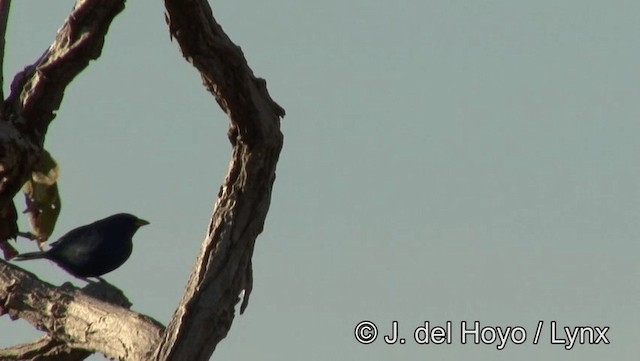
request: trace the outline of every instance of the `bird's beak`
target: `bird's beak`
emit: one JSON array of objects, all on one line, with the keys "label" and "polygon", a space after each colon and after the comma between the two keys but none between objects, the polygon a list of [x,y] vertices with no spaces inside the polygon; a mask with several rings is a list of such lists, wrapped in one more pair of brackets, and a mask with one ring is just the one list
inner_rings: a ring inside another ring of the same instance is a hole
[{"label": "bird's beak", "polygon": [[141,219],[137,219],[135,222],[135,224],[139,227],[146,225],[150,224],[149,223],[148,221]]}]

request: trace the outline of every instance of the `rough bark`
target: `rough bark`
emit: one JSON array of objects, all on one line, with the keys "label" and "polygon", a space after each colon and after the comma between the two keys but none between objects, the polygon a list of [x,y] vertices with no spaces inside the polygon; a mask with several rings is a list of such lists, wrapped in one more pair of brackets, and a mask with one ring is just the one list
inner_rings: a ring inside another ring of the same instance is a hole
[{"label": "rough bark", "polygon": [[[3,68],[4,62],[5,40],[6,29],[7,25],[9,12],[10,8],[11,0],[0,0],[0,84],[4,84],[4,72]],[[4,99],[4,91],[3,87],[0,87],[0,99]]]},{"label": "rough bark", "polygon": [[[240,296],[244,292],[241,313],[246,309],[252,286],[251,259],[256,238],[262,230],[270,203],[277,161],[283,144],[280,121],[285,112],[268,94],[265,81],[254,76],[239,47],[232,43],[216,22],[206,0],[165,0],[166,18],[171,36],[177,40],[184,56],[200,73],[205,85],[231,120],[228,135],[233,147],[229,170],[221,187],[205,240],[195,264],[182,300],[165,332],[160,325],[144,316],[106,302],[99,301],[75,289],[53,287],[43,283],[12,265],[0,261],[0,312],[26,319],[37,327],[48,332],[49,336],[31,344],[5,349],[5,355],[23,350],[18,359],[27,359],[36,352],[42,360],[82,359],[84,350],[99,351],[111,358],[131,360],[208,360],[219,341],[225,337],[230,328]],[[93,58],[98,57],[109,23],[124,6],[124,1],[78,0],[74,11],[58,34],[53,46],[33,65],[27,67],[14,78],[9,97],[3,107],[7,116],[0,120],[0,206],[13,205],[11,201],[41,153],[47,128],[54,117],[66,86]],[[49,350],[58,350],[56,354],[47,359]]]},{"label": "rough bark", "polygon": [[241,312],[246,308],[252,285],[251,258],[256,237],[261,233],[270,203],[272,186],[275,179],[276,165],[283,142],[279,118],[284,116],[284,110],[272,100],[267,91],[265,81],[254,76],[239,47],[233,44],[213,17],[211,8],[206,0],[165,0],[166,18],[171,36],[177,40],[184,56],[200,73],[205,85],[231,120],[229,135],[233,148],[232,157],[227,175],[220,190],[208,231],[181,302],[171,321],[155,356],[155,360],[208,360],[219,341],[225,337],[231,325],[240,293],[245,291]]},{"label": "rough bark", "polygon": [[0,246],[5,252],[5,257],[10,258],[13,253],[5,240],[15,238],[17,232],[15,207],[12,200],[31,173],[32,168],[40,159],[47,129],[61,103],[66,87],[89,64],[90,60],[98,58],[101,52],[105,36],[111,23],[117,14],[124,9],[124,0],[103,1],[99,0],[78,0],[70,15],[58,32],[53,43],[35,63],[26,67],[13,78],[9,95],[2,105],[0,113]]},{"label": "rough bark", "polygon": [[[6,258],[11,258],[15,253],[6,240],[17,237],[17,214],[13,198],[41,158],[46,132],[63,98],[65,89],[76,76],[85,69],[91,60],[99,57],[107,31],[115,16],[124,9],[124,0],[105,1],[97,0],[78,0],[67,19],[59,30],[52,45],[32,64],[27,66],[13,78],[9,94],[0,107],[0,246]],[[26,277],[27,273],[3,262],[0,267],[0,314],[5,313],[35,322],[36,327],[47,330],[43,325],[55,325],[56,318],[52,318],[51,311],[64,310],[64,315],[57,314],[65,323],[61,337],[45,337],[30,344],[16,346],[0,351],[0,359],[32,360],[59,360],[82,359],[91,353],[80,349],[84,347],[98,350],[102,347],[86,343],[86,339],[64,339],[75,334],[65,334],[65,329],[74,330],[73,322],[78,320],[78,326],[87,321],[82,314],[92,307],[99,307],[87,299],[68,290],[58,290],[31,277]],[[0,20],[1,40],[3,45],[10,1],[3,0],[0,4]],[[50,300],[59,300],[62,306],[54,305]],[[4,46],[0,57],[4,60]],[[107,352],[112,346],[104,347]]]},{"label": "rough bark", "polygon": [[53,339],[49,336],[45,336],[33,342],[28,344],[17,345],[6,349],[0,350],[0,359],[6,361],[18,361],[22,360],[37,361],[80,361],[85,359],[92,354],[92,352],[79,349],[70,349],[64,342]]},{"label": "rough bark", "polygon": [[81,290],[67,284],[60,287],[55,287],[38,279],[33,275],[13,265],[0,260],[0,314],[7,314],[14,320],[20,318],[30,323],[39,330],[47,332],[49,336],[34,343],[0,350],[0,359],[30,359],[33,354],[53,360],[65,360],[69,357],[87,356],[93,352],[100,352],[112,358],[127,360],[149,360],[164,330],[162,325],[150,318],[127,309],[131,305],[125,297],[110,285],[103,283],[90,284]]}]

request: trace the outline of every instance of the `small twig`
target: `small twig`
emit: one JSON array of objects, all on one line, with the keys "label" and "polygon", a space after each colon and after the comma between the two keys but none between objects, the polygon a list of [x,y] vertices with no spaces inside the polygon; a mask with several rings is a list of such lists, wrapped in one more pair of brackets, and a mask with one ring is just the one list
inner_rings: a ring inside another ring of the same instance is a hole
[{"label": "small twig", "polygon": [[0,100],[4,100],[3,86],[4,86],[3,68],[4,60],[5,38],[9,12],[10,8],[11,0],[0,0]]},{"label": "small twig", "polygon": [[20,232],[20,230],[17,234],[18,236],[31,240],[35,240],[38,238],[30,232]]}]

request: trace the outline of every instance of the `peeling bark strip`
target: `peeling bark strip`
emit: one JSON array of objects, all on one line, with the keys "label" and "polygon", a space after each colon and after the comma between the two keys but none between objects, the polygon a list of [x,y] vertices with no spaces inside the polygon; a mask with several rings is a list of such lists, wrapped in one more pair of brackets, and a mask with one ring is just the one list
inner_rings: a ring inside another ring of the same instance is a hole
[{"label": "peeling bark strip", "polygon": [[256,238],[262,230],[270,203],[277,161],[283,144],[283,136],[280,130],[280,118],[286,113],[268,94],[265,81],[254,76],[239,47],[233,44],[213,17],[211,8],[206,0],[165,0],[166,19],[171,37],[177,39],[184,57],[199,70],[205,85],[231,120],[229,136],[234,147],[230,166],[220,192],[204,243],[191,275],[183,298],[170,323],[155,356],[155,360],[208,360],[218,344],[226,335],[230,328],[241,291],[245,291],[244,309],[250,293],[252,280],[251,259]]}]

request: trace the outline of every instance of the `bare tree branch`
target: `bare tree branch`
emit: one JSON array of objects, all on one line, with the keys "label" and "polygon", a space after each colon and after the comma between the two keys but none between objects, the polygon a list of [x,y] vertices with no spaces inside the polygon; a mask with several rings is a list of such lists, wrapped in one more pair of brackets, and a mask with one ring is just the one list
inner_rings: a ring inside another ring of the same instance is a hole
[{"label": "bare tree branch", "polygon": [[[77,350],[96,351],[115,359],[138,360],[149,360],[165,329],[162,325],[149,317],[126,309],[130,305],[127,300],[104,284],[91,284],[82,291],[68,284],[59,287],[55,287],[39,280],[33,275],[13,265],[0,260],[0,314],[8,313],[12,319],[22,318],[41,330],[54,337],[54,339],[42,340],[28,346],[14,347],[0,351],[0,359],[14,355],[17,350],[32,352],[36,350],[66,354],[72,353],[78,355]],[[94,297],[99,295],[101,299]]]},{"label": "bare tree branch", "polygon": [[27,67],[15,77],[11,85],[11,91],[7,102],[15,114],[21,117],[17,122],[25,125],[28,131],[39,144],[43,144],[45,134],[50,123],[55,117],[55,112],[59,107],[67,86],[89,64],[90,60],[96,59],[100,56],[107,31],[113,20],[124,8],[124,0],[107,1],[95,0],[77,0],[76,5],[58,32],[56,38],[53,43],[35,63]]},{"label": "bare tree branch", "polygon": [[4,349],[0,349],[0,359],[6,361],[22,361],[26,360],[33,361],[80,361],[85,359],[90,356],[92,352],[80,349],[70,349],[64,342],[54,339],[49,336],[45,336],[31,343],[19,345]]},{"label": "bare tree branch", "polygon": [[285,112],[268,94],[265,81],[254,76],[239,47],[233,44],[216,21],[206,0],[165,0],[167,22],[171,36],[177,39],[184,57],[198,69],[206,87],[214,96],[231,121],[229,137],[234,147],[230,167],[219,194],[209,228],[183,298],[170,323],[155,356],[155,360],[208,360],[219,341],[225,337],[231,325],[240,294],[244,289],[243,311],[250,293],[252,280],[251,259],[256,237],[261,233],[270,203],[276,165],[283,142],[279,119]]},{"label": "bare tree branch", "polygon": [[[97,300],[74,288],[56,288],[41,282],[12,265],[0,260],[0,314],[7,313],[13,318],[22,318],[48,333],[56,341],[64,342],[70,353],[79,349],[100,352],[114,358],[132,360],[208,360],[219,341],[225,337],[231,326],[240,294],[244,291],[241,313],[245,310],[252,287],[251,259],[256,238],[262,231],[269,207],[276,166],[283,143],[279,120],[286,112],[270,97],[264,80],[254,76],[239,47],[232,43],[216,22],[206,0],[165,0],[170,35],[176,38],[185,57],[199,70],[205,85],[231,119],[228,135],[233,147],[229,169],[219,193],[208,231],[181,302],[166,330],[149,318],[115,305]],[[36,63],[27,67],[14,78],[9,96],[3,105],[4,115],[0,121],[0,211],[9,206],[9,220],[15,209],[11,200],[33,168],[41,154],[46,132],[61,102],[65,88],[90,60],[99,56],[108,26],[124,5],[124,1],[78,0],[74,10],[59,32],[53,45]],[[25,348],[31,350],[57,347],[41,340]]]},{"label": "bare tree branch", "polygon": [[[18,230],[16,222],[17,220],[17,213],[13,203],[6,203],[0,202],[0,250],[2,251],[4,258],[9,259],[15,256],[17,252],[6,240],[16,237]],[[9,0],[0,0],[0,100],[4,100],[4,92],[3,88],[4,82],[4,62],[5,40],[7,24],[11,1]],[[0,106],[0,121],[4,121],[4,107]],[[0,177],[5,172],[5,168],[4,164],[0,163]],[[3,185],[0,183],[0,194],[2,191]],[[4,150],[0,146],[0,155]],[[2,125],[0,125],[0,130],[2,130]]]},{"label": "bare tree branch", "polygon": [[4,84],[4,76],[3,78],[4,70],[3,66],[4,64],[5,37],[8,19],[8,16],[10,9],[11,0],[0,0],[0,99],[4,99],[4,93],[2,85]]},{"label": "bare tree branch", "polygon": [[54,42],[34,64],[28,66],[16,75],[11,85],[11,92],[2,105],[0,115],[0,246],[10,258],[11,251],[6,240],[15,237],[17,231],[15,209],[13,198],[30,175],[33,167],[38,161],[41,155],[47,129],[61,103],[66,87],[88,64],[90,60],[97,58],[100,54],[108,28],[115,17],[124,7],[124,0],[103,1],[99,0],[77,0],[75,7],[59,31]]}]

